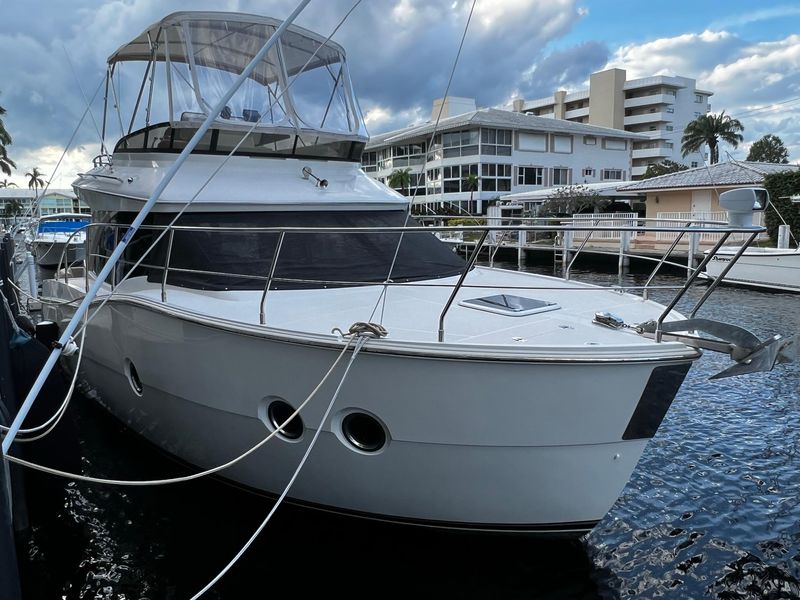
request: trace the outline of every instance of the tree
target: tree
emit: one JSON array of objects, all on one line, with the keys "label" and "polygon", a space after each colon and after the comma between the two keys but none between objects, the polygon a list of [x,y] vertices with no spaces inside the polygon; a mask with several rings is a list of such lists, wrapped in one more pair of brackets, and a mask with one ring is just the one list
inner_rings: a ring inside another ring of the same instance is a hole
[{"label": "tree", "polygon": [[735,148],[743,141],[743,137],[739,132],[745,130],[741,122],[728,116],[723,111],[717,115],[713,114],[705,114],[688,123],[682,137],[682,156],[686,157],[689,153],[700,151],[703,145],[708,145],[710,152],[710,163],[715,164],[719,162],[718,145],[720,141],[730,144]]},{"label": "tree", "polygon": [[469,210],[472,210],[473,202],[473,197],[474,191],[477,191],[479,187],[479,183],[480,179],[476,174],[468,173],[462,180],[462,188],[466,191],[470,192],[469,206]]},{"label": "tree", "polygon": [[35,190],[35,195],[38,200],[38,188],[45,188],[45,182],[42,178],[42,173],[38,169],[38,167],[34,167],[31,172],[26,173],[25,176],[29,178],[28,187]]},{"label": "tree", "polygon": [[591,212],[602,209],[610,202],[606,199],[601,197],[598,192],[583,185],[571,185],[557,189],[551,198],[544,203],[540,209],[539,216],[569,216],[576,213]]},{"label": "tree", "polygon": [[392,189],[400,189],[402,194],[406,197],[411,183],[410,168],[405,169],[399,169],[394,171],[389,175],[387,183]]},{"label": "tree", "polygon": [[746,161],[752,161],[788,164],[788,152],[780,137],[772,134],[767,134],[755,142],[751,145]]},{"label": "tree", "polygon": [[764,185],[770,196],[770,203],[774,206],[768,208],[765,212],[765,225],[773,242],[777,242],[777,234],[778,228],[783,222],[778,215],[780,213],[789,225],[791,230],[796,236],[800,230],[800,205],[792,202],[789,197],[800,193],[800,171],[795,169],[788,170],[780,172],[769,174],[764,177]]},{"label": "tree", "polygon": [[677,172],[689,169],[689,167],[681,163],[678,163],[667,159],[659,163],[648,165],[645,173],[642,179],[646,179],[658,176]]},{"label": "tree", "polygon": [[[7,146],[12,144],[12,138],[5,128],[2,118],[0,118],[0,171],[7,175],[11,175],[11,170],[16,168],[15,163],[8,157],[6,145]],[[6,113],[6,110],[0,105],[0,117]]]},{"label": "tree", "polygon": [[23,207],[22,203],[19,199],[13,198],[7,201],[4,208],[3,213],[4,218],[11,218],[13,217],[16,222],[16,216],[23,212]]},{"label": "tree", "polygon": [[3,188],[18,187],[17,184],[8,181],[8,179],[7,178],[0,182],[0,188]]}]

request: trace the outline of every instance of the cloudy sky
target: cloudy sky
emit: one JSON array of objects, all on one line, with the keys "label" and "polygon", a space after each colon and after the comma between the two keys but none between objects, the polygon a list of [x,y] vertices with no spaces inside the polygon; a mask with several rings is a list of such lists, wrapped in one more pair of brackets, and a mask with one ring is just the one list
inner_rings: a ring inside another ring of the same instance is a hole
[{"label": "cloudy sky", "polygon": [[[749,0],[676,0],[655,4],[632,0],[478,0],[450,94],[476,98],[479,106],[505,106],[513,97],[538,98],[557,90],[583,88],[591,72],[612,66],[628,69],[628,78],[661,74],[695,77],[700,87],[713,91],[712,106],[740,119],[745,127],[745,144],[731,154],[744,159],[749,143],[770,132],[779,135],[789,148],[792,163],[800,158],[800,2],[793,0],[753,2]],[[105,60],[112,51],[169,12],[181,10],[229,10],[283,17],[296,5],[292,0],[0,0],[0,105],[7,109],[4,124],[15,140],[8,153],[19,167],[10,180],[27,187],[25,172],[37,165],[57,187],[65,187],[99,150],[99,137],[90,119],[78,131],[58,173],[51,175],[86,106],[81,93],[91,96],[101,81]],[[356,89],[371,132],[376,133],[428,119],[433,98],[442,96],[472,0],[364,0],[334,38],[346,48]],[[296,22],[327,36],[355,0],[314,0]]]}]

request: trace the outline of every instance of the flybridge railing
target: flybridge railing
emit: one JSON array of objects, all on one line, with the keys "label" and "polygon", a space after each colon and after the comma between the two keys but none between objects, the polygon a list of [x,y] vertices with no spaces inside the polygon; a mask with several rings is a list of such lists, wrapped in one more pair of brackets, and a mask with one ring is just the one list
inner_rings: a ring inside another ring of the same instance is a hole
[{"label": "flybridge railing", "polygon": [[[756,226],[732,227],[726,224],[704,222],[701,226],[687,222],[684,226],[662,228],[650,226],[613,227],[596,224],[584,226],[568,225],[467,225],[455,227],[446,226],[310,227],[165,226],[143,225],[138,229],[163,232],[167,247],[164,264],[151,264],[145,255],[134,261],[121,258],[120,264],[130,266],[130,270],[140,267],[162,271],[160,287],[162,302],[167,303],[170,286],[168,278],[170,272],[249,280],[263,284],[259,310],[259,324],[266,325],[266,301],[273,284],[282,283],[327,286],[412,286],[452,288],[439,317],[438,341],[443,342],[445,338],[445,317],[457,295],[462,289],[567,290],[571,291],[596,290],[597,286],[545,286],[472,285],[464,283],[469,272],[474,267],[491,231],[524,233],[531,232],[554,232],[562,235],[568,232],[583,232],[587,234],[565,271],[565,280],[569,279],[569,269],[592,234],[599,232],[619,231],[623,237],[639,232],[669,231],[676,234],[674,241],[660,259],[652,259],[658,262],[644,286],[615,286],[612,290],[620,292],[641,291],[644,301],[652,290],[678,290],[657,321],[656,339],[660,341],[661,324],[685,294],[715,254],[734,233],[749,236],[692,309],[690,316],[694,316],[744,251],[765,228]],[[387,277],[385,281],[352,281],[309,279],[282,277],[275,275],[286,236],[314,234],[372,234],[431,233],[435,232],[477,234],[478,238],[456,283],[433,282],[431,278],[420,281],[395,282]],[[175,232],[278,234],[268,273],[258,275],[176,267],[172,263],[173,244]],[[668,259],[682,237],[687,234],[700,234],[710,230],[721,235],[720,239],[689,276],[682,286],[656,286],[652,283],[663,264],[673,264]],[[113,228],[115,232],[115,246],[128,230],[128,224],[94,223],[87,227]],[[110,255],[87,252],[83,273],[86,289],[89,288],[89,259],[107,260]],[[65,268],[59,272],[68,284],[71,269]],[[158,238],[149,246],[151,252],[163,238]],[[112,272],[112,288],[116,287],[116,274]]]}]

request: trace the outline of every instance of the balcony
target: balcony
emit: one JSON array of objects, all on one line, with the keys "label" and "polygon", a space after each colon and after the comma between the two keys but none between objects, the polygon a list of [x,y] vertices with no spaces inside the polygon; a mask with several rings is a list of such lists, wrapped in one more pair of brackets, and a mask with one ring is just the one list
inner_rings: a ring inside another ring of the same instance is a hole
[{"label": "balcony", "polygon": [[639,159],[663,157],[671,157],[674,149],[665,147],[657,147],[655,148],[650,148],[634,149],[632,152],[632,159]]},{"label": "balcony", "polygon": [[584,117],[589,117],[589,106],[585,106],[587,107],[570,110],[565,112],[565,119],[579,118]]},{"label": "balcony", "polygon": [[674,115],[666,112],[654,112],[624,117],[624,125],[627,126],[641,124],[661,122],[669,122],[673,120]]},{"label": "balcony", "polygon": [[666,94],[654,94],[645,96],[625,99],[624,104],[624,108],[632,108],[657,104],[674,104],[676,99],[675,96]]}]

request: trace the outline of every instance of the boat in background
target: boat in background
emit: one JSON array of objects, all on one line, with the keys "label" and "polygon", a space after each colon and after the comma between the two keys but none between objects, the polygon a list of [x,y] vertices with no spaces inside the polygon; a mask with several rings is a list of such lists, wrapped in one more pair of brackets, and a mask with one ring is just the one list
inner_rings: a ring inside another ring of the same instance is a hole
[{"label": "boat in background", "polygon": [[34,230],[30,231],[30,243],[38,265],[46,267],[56,267],[61,262],[67,266],[84,259],[85,255],[84,246],[86,238],[86,228],[91,221],[90,215],[76,213],[58,213],[50,215],[44,215],[39,218]]},{"label": "boat in background", "polygon": [[[796,292],[800,294],[800,246],[796,249],[766,248],[752,247],[745,250],[738,260],[723,278],[723,283],[735,284],[754,288]],[[715,254],[707,264],[703,277],[710,279],[716,279],[741,248],[722,248]]]}]

